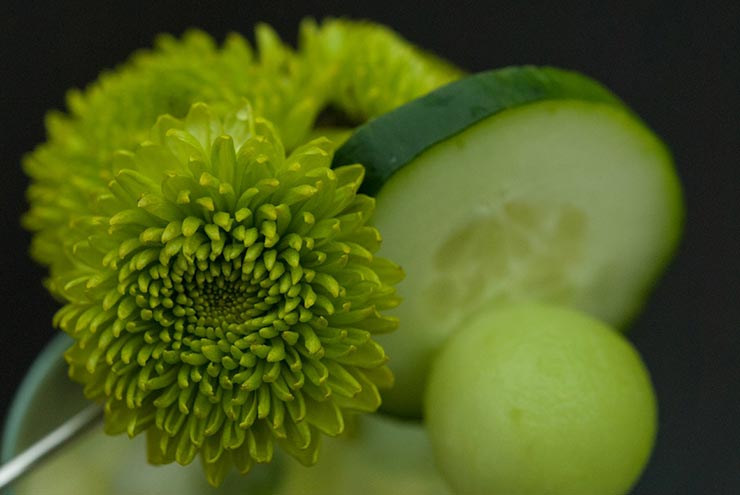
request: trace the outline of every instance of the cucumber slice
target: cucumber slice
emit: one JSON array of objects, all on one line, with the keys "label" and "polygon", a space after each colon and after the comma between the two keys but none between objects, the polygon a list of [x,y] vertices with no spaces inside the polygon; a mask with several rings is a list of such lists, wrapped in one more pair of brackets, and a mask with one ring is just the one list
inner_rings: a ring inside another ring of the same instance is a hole
[{"label": "cucumber slice", "polygon": [[384,238],[381,254],[403,266],[408,276],[397,288],[404,301],[395,312],[401,323],[397,332],[378,338],[390,357],[397,385],[384,396],[384,410],[404,416],[418,416],[430,359],[449,334],[478,309],[497,302],[537,300],[564,304],[588,313],[616,327],[623,327],[635,315],[677,244],[683,215],[680,187],[669,153],[661,141],[609,91],[584,75],[552,68],[520,67],[482,73],[457,81],[361,126],[336,153],[334,164],[363,163],[367,169],[364,192],[378,196],[374,221]]}]

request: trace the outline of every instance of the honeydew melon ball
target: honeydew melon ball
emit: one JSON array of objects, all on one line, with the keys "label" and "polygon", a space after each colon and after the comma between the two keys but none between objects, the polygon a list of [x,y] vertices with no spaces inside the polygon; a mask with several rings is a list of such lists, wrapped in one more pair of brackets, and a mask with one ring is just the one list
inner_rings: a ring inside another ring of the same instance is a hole
[{"label": "honeydew melon ball", "polygon": [[425,420],[438,466],[456,493],[468,495],[625,495],[638,478],[648,460],[656,434],[656,400],[648,373],[637,352],[624,337],[601,322],[573,310],[541,304],[520,304],[487,308],[473,316],[449,339],[433,362],[424,404]]}]

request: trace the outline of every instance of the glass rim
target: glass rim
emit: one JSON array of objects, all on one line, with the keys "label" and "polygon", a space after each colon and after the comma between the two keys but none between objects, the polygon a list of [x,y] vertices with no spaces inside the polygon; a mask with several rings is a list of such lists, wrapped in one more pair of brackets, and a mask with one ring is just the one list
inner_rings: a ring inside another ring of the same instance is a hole
[{"label": "glass rim", "polygon": [[58,364],[67,348],[73,343],[72,339],[64,333],[58,333],[45,346],[32,363],[11,401],[9,410],[2,429],[2,442],[0,446],[0,460],[6,462],[19,453],[17,450],[19,433],[26,414],[39,387]]}]

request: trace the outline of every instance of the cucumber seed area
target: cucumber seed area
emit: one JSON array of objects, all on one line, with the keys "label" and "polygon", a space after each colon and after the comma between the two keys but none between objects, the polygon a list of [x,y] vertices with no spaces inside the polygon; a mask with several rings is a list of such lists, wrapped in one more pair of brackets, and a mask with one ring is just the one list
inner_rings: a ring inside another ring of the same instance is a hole
[{"label": "cucumber seed area", "polygon": [[492,302],[500,303],[535,298],[556,302],[566,302],[573,297],[576,282],[572,279],[573,267],[582,259],[588,219],[583,211],[570,205],[547,205],[513,200],[504,203],[492,213],[472,220],[459,229],[437,248],[432,257],[434,268],[430,273],[431,281],[423,292],[433,316],[439,320],[459,320]]}]

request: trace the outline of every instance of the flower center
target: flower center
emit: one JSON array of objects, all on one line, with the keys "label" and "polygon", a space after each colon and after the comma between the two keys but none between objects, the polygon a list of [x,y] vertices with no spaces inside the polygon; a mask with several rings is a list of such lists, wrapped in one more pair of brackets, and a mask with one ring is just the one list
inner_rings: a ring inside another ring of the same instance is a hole
[{"label": "flower center", "polygon": [[260,287],[243,280],[231,281],[218,279],[202,284],[188,284],[186,291],[194,302],[193,307],[195,314],[189,318],[189,323],[193,324],[203,318],[208,326],[221,326],[233,323],[242,323],[261,311],[253,307],[259,300],[257,293]]}]

